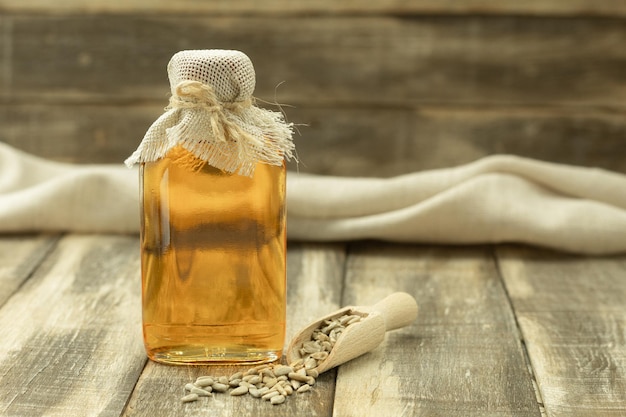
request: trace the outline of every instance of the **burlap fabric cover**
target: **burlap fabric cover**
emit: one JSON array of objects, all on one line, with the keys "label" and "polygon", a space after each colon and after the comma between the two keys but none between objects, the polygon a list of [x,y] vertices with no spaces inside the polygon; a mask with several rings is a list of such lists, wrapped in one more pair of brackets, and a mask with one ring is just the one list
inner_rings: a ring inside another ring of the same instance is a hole
[{"label": "burlap fabric cover", "polygon": [[147,132],[138,148],[125,162],[129,166],[139,162],[150,162],[162,158],[173,146],[180,145],[212,166],[227,172],[251,176],[258,162],[281,166],[284,160],[293,158],[292,124],[285,122],[282,113],[259,108],[254,105],[255,72],[251,61],[243,52],[228,50],[191,50],[176,53],[171,59],[167,67],[172,96],[165,113],[154,122]]}]

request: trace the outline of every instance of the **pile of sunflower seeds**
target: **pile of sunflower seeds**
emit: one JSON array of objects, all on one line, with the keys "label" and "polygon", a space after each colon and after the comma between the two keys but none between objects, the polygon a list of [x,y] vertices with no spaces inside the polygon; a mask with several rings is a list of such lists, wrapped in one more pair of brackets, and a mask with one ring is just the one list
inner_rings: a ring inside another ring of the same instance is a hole
[{"label": "pile of sunflower seeds", "polygon": [[295,392],[299,394],[309,391],[314,384],[319,374],[316,368],[320,362],[326,359],[336,342],[346,327],[361,320],[361,316],[347,314],[337,318],[326,320],[312,333],[311,340],[304,342],[299,350],[300,358],[288,365],[276,364],[265,364],[252,368],[245,372],[236,372],[228,377],[202,376],[197,378],[195,382],[186,384],[184,388],[187,394],[180,400],[184,403],[197,401],[201,397],[209,397],[216,393],[228,393],[232,396],[242,396],[248,394],[255,398],[266,400],[275,405],[284,403],[287,397]]}]

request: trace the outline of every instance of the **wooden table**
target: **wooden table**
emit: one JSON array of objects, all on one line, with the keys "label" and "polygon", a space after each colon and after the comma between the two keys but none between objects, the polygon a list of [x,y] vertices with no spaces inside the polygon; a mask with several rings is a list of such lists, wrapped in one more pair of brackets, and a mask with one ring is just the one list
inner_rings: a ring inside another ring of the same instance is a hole
[{"label": "wooden table", "polygon": [[136,235],[60,235],[0,236],[0,415],[9,416],[359,416],[626,416],[626,256],[582,257],[515,245],[459,247],[404,245],[375,242],[336,244],[290,243],[288,261],[288,337],[309,320],[348,304],[370,304],[396,290],[412,293],[420,305],[420,315],[412,326],[388,334],[384,343],[374,351],[320,376],[312,391],[287,398],[286,403],[276,406],[254,398],[219,395],[182,405],[183,385],[201,374],[228,374],[247,367],[180,367],[159,365],[145,359],[140,330],[140,262]]}]

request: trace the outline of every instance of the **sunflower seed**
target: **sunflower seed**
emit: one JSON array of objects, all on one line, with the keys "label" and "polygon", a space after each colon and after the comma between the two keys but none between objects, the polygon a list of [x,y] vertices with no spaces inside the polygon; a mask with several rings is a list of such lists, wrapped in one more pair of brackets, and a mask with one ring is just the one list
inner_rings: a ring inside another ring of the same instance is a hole
[{"label": "sunflower seed", "polygon": [[312,358],[313,357],[308,357],[305,361],[305,369],[311,369],[316,368],[318,364],[316,359]]},{"label": "sunflower seed", "polygon": [[330,340],[328,336],[328,335],[325,334],[320,332],[315,337],[315,339],[321,342],[328,341]]},{"label": "sunflower seed", "polygon": [[258,384],[262,382],[262,378],[259,376],[252,376],[247,382],[253,385],[254,385]]},{"label": "sunflower seed", "polygon": [[230,395],[233,396],[238,396],[246,394],[250,391],[249,390],[247,386],[240,386],[230,391]]},{"label": "sunflower seed", "polygon": [[243,373],[241,372],[237,372],[233,374],[229,377],[229,380],[233,380],[240,379],[243,377]]},{"label": "sunflower seed", "polygon": [[202,388],[194,387],[190,392],[193,394],[197,394],[198,396],[207,397],[211,395],[211,392]]},{"label": "sunflower seed", "polygon": [[294,369],[296,369],[302,366],[303,366],[304,362],[305,361],[301,358],[298,359],[289,365]]},{"label": "sunflower seed", "polygon": [[285,401],[285,396],[281,395],[279,395],[272,397],[270,400],[271,404],[275,405],[284,403]]},{"label": "sunflower seed", "polygon": [[263,383],[269,388],[271,388],[278,382],[276,378],[275,378],[265,377],[267,378],[263,378]]},{"label": "sunflower seed", "polygon": [[307,353],[313,353],[318,352],[322,349],[318,342],[316,341],[308,341],[303,344],[303,350]]},{"label": "sunflower seed", "polygon": [[196,401],[198,400],[198,395],[196,394],[188,394],[181,398],[181,401],[184,403]]},{"label": "sunflower seed", "polygon": [[250,388],[249,391],[248,391],[251,396],[255,398],[260,398],[261,396],[260,390],[255,388]]},{"label": "sunflower seed", "polygon": [[280,395],[277,391],[269,391],[261,397],[264,400],[270,400],[272,397]]},{"label": "sunflower seed", "polygon": [[319,361],[324,360],[328,357],[328,352],[322,351],[320,352],[316,352],[311,354],[311,358],[315,359]]},{"label": "sunflower seed", "polygon": [[307,382],[307,378],[309,378],[305,375],[301,375],[300,373],[293,372],[288,375],[291,380],[293,380],[301,382]]},{"label": "sunflower seed", "polygon": [[201,388],[212,385],[215,382],[213,378],[209,376],[203,376],[205,377],[200,377],[196,379],[195,384],[197,386],[201,387]]},{"label": "sunflower seed", "polygon": [[220,392],[225,392],[227,391],[229,387],[227,384],[219,383],[214,383],[212,387],[213,389],[213,391]]},{"label": "sunflower seed", "polygon": [[287,394],[284,388],[281,384],[276,384],[275,387],[276,389],[281,395],[286,396]]},{"label": "sunflower seed", "polygon": [[307,370],[306,371],[306,375],[311,376],[309,377],[317,378],[319,376],[319,372],[315,369],[309,369]]},{"label": "sunflower seed", "polygon": [[278,377],[279,376],[286,375],[293,371],[293,368],[288,366],[280,365],[274,369],[274,375]]},{"label": "sunflower seed", "polygon": [[338,326],[340,324],[337,322],[333,321],[321,330],[323,333],[327,334]]},{"label": "sunflower seed", "polygon": [[299,393],[303,393],[311,390],[311,386],[307,384],[304,384],[298,388],[296,392]]}]

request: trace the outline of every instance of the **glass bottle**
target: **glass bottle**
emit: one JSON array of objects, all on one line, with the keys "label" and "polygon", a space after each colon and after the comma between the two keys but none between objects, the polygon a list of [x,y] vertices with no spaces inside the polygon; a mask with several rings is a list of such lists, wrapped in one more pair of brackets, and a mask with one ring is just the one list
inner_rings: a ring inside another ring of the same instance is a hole
[{"label": "glass bottle", "polygon": [[173,95],[166,113],[152,125],[139,148],[126,163],[140,163],[142,297],[144,342],[149,359],[167,363],[239,362],[256,363],[274,361],[280,357],[284,344],[286,312],[286,219],[285,204],[286,170],[284,160],[292,151],[291,128],[278,113],[256,108],[250,101],[252,90],[246,83],[254,73],[248,58],[239,51],[204,50],[178,52],[168,66]]}]

